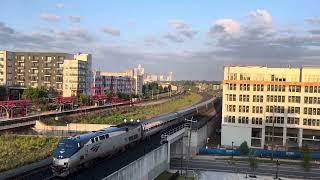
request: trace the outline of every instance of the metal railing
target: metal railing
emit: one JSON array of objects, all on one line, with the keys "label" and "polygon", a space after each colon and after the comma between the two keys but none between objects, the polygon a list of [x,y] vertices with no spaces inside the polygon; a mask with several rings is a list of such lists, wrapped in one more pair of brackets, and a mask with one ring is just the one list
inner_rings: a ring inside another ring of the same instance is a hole
[{"label": "metal railing", "polygon": [[190,128],[190,123],[185,123],[181,125],[169,130],[165,132],[161,135],[161,142],[165,141],[167,138],[169,136],[185,128]]}]

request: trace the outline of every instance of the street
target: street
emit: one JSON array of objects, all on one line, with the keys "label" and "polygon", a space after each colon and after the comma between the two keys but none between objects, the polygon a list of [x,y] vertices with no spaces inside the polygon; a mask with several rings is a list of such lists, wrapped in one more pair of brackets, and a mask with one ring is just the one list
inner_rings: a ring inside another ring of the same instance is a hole
[{"label": "street", "polygon": [[[228,172],[245,173],[252,174],[251,170],[247,162],[243,161],[234,161],[234,165],[230,160],[214,159],[215,158],[209,159],[202,159],[196,156],[189,161],[189,170],[207,171]],[[279,177],[293,178],[310,179],[320,179],[320,168],[311,168],[310,172],[306,172],[302,169],[300,165],[289,165],[285,164],[279,166]],[[276,171],[276,165],[269,163],[258,163],[258,167],[255,171],[256,176],[257,175],[271,176],[275,177]],[[181,159],[171,159],[170,164],[170,169],[181,170]],[[182,165],[184,171],[186,166],[186,161],[183,159]]]}]

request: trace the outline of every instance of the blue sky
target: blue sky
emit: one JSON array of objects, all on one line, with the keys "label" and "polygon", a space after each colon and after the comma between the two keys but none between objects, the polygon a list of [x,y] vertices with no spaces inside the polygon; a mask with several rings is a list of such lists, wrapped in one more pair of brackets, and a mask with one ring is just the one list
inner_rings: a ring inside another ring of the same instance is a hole
[{"label": "blue sky", "polygon": [[227,64],[262,64],[266,62],[278,65],[288,64],[299,65],[306,63],[311,64],[318,64],[320,37],[320,15],[319,8],[320,2],[315,0],[301,1],[291,1],[287,0],[277,1],[199,1],[168,1],[83,1],[76,0],[58,1],[30,0],[26,1],[10,0],[2,0],[0,18],[0,48],[11,50],[46,51],[63,51],[73,53],[80,51],[93,54],[94,65],[96,69],[112,71],[123,70],[141,63],[145,67],[147,72],[162,73],[173,71],[176,79],[202,79],[213,80],[222,78],[222,67]]}]

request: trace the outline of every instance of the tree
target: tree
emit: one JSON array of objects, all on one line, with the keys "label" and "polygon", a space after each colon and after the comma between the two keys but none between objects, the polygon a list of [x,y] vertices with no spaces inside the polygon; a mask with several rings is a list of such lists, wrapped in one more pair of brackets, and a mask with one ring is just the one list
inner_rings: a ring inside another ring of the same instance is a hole
[{"label": "tree", "polygon": [[46,99],[48,96],[48,91],[46,89],[42,88],[37,88],[29,87],[23,91],[23,97],[30,100],[39,108],[43,110],[45,106]]},{"label": "tree", "polygon": [[0,86],[0,99],[1,101],[5,100],[7,95],[7,91],[5,86]]},{"label": "tree", "polygon": [[248,145],[246,141],[244,141],[240,146],[239,148],[241,156],[242,155],[248,155],[249,151],[249,149]]},{"label": "tree", "polygon": [[79,99],[80,103],[82,104],[80,105],[89,105],[90,99],[91,98],[87,95],[82,93],[81,95],[80,93]]},{"label": "tree", "polygon": [[38,103],[45,98],[49,97],[48,96],[48,93],[46,89],[40,88],[36,88],[30,87],[26,89],[23,92],[23,96],[24,98],[32,100],[34,102]]},{"label": "tree", "polygon": [[252,172],[254,177],[255,177],[255,171],[258,167],[258,161],[256,157],[252,154],[250,155],[249,156],[248,160],[249,162],[249,166]]},{"label": "tree", "polygon": [[309,172],[311,167],[311,161],[312,159],[310,150],[308,146],[306,145],[302,147],[302,164],[301,164],[303,168],[306,172]]}]

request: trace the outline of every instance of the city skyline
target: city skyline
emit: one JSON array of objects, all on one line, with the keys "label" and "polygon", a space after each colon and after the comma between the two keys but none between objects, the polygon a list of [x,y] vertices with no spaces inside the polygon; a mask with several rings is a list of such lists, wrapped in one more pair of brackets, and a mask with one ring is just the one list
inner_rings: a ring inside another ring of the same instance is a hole
[{"label": "city skyline", "polygon": [[[316,6],[317,1],[298,2],[284,1],[279,2],[275,1],[261,2],[237,2],[227,1],[213,3],[209,1],[203,1],[195,3],[191,1],[177,2],[162,1],[161,3],[143,1],[135,2],[126,1],[121,3],[115,1],[91,3],[84,1],[43,1],[35,0],[26,2],[6,0],[2,2],[3,11],[0,15],[0,49],[16,51],[46,51],[74,53],[81,52],[93,54],[93,68],[105,71],[120,71],[141,64],[150,72],[156,73],[169,72],[174,72],[176,80],[184,79],[197,80],[222,80],[223,65],[235,64],[262,65],[268,64],[283,65],[318,65],[320,38],[320,16]],[[198,73],[189,73],[193,71]]]}]

